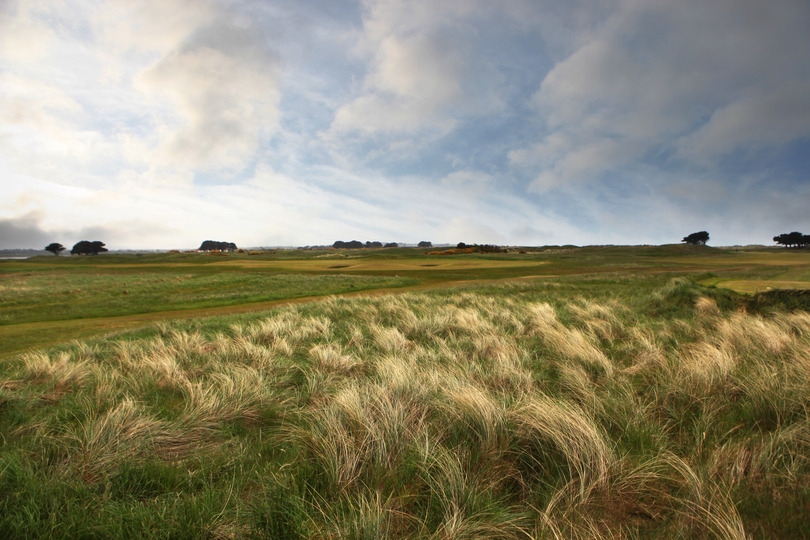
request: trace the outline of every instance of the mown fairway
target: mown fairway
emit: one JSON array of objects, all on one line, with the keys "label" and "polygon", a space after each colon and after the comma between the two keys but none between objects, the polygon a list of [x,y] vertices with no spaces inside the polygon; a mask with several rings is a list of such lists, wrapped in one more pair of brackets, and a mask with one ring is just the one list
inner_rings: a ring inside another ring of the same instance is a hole
[{"label": "mown fairway", "polygon": [[[554,248],[531,253],[447,258],[409,251],[279,254],[218,258],[184,254],[4,263],[2,303],[5,356],[0,369],[0,537],[195,538],[787,538],[810,537],[810,315],[810,294],[776,290],[782,282],[807,283],[810,260],[807,253],[769,250],[747,252],[666,246],[643,248]],[[35,308],[63,303],[55,287],[88,289],[92,299],[54,315]],[[14,355],[20,335],[35,345],[35,327],[54,348]],[[750,297],[722,286],[757,283],[775,290]],[[131,304],[110,299],[123,287]],[[100,337],[69,342],[83,332]]]}]

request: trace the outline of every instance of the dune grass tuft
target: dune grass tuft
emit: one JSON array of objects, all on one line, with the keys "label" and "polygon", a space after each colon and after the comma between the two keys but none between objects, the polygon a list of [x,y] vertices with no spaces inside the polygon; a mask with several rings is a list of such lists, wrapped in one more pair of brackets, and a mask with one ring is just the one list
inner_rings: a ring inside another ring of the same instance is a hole
[{"label": "dune grass tuft", "polygon": [[804,312],[745,313],[693,283],[680,280],[631,295],[589,294],[585,285],[512,284],[484,289],[347,299],[331,298],[311,305],[282,308],[260,318],[211,325],[162,324],[149,338],[75,343],[61,350],[32,352],[3,365],[0,379],[0,535],[7,538],[47,536],[58,530],[68,536],[267,538],[709,538],[800,537],[810,535],[805,515],[810,493],[810,317]]}]

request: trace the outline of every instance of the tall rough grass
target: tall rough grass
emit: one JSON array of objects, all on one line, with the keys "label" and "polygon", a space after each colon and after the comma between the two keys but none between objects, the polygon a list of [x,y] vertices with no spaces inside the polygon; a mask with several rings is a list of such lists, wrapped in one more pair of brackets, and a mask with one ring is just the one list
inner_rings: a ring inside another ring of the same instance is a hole
[{"label": "tall rough grass", "polygon": [[5,366],[0,377],[0,533],[3,537],[70,536],[133,536],[371,538],[709,538],[794,537],[810,535],[804,516],[810,496],[810,315],[801,312],[761,316],[720,308],[709,295],[695,295],[692,286],[678,280],[642,300],[658,312],[650,316],[629,300],[548,294],[540,301],[531,285],[502,287],[497,293],[417,294],[348,300],[334,298],[309,306],[288,308],[217,334],[162,325],[152,339],[76,344],[67,352],[28,354]]}]

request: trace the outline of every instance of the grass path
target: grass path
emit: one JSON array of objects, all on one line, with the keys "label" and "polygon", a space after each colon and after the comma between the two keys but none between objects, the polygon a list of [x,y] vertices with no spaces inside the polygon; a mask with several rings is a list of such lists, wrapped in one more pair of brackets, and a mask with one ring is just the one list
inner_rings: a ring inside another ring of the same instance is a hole
[{"label": "grass path", "polygon": [[[73,276],[87,272],[90,280],[96,275],[130,275],[150,281],[154,276],[178,278],[180,269],[187,268],[203,281],[213,277],[256,272],[273,279],[282,274],[313,276],[338,276],[353,274],[378,278],[400,277],[419,280],[420,284],[395,287],[365,288],[359,291],[332,291],[313,295],[305,290],[299,297],[256,301],[246,300],[221,306],[175,308],[171,305],[153,305],[158,311],[121,315],[85,312],[64,320],[0,324],[0,359],[11,357],[25,350],[146,327],[157,321],[235,315],[267,311],[281,306],[311,302],[328,296],[357,297],[456,287],[466,284],[500,283],[524,279],[616,274],[636,276],[663,273],[690,275],[711,272],[714,276],[702,279],[701,283],[748,293],[781,288],[801,289],[810,287],[810,252],[787,251],[739,251],[700,249],[688,246],[662,246],[565,249],[509,258],[425,257],[421,252],[405,251],[398,256],[374,254],[333,253],[298,259],[259,259],[237,258],[213,261],[197,256],[187,261],[164,256],[155,260],[129,261],[123,258],[107,258],[96,261],[74,260],[16,261],[7,265],[1,276],[34,275],[51,270]],[[145,294],[151,291],[150,282],[141,284]],[[185,291],[192,296],[202,294],[200,290]],[[233,290],[235,281],[225,283]],[[166,294],[172,294],[174,289],[166,289]],[[264,285],[253,283],[254,289]]]},{"label": "grass path", "polygon": [[[178,319],[192,319],[221,316],[236,315],[266,311],[283,306],[301,304],[321,300],[327,296],[352,297],[368,297],[470,285],[557,277],[549,275],[529,275],[513,278],[479,279],[431,282],[401,287],[390,287],[327,295],[317,295],[278,300],[205,308],[160,311],[120,316],[87,318],[14,324],[0,326],[0,359],[8,358],[33,348],[27,344],[33,336],[38,344],[35,348],[45,347],[76,340],[134,330],[148,326],[158,321]],[[26,337],[26,341],[21,340],[22,335]]]}]

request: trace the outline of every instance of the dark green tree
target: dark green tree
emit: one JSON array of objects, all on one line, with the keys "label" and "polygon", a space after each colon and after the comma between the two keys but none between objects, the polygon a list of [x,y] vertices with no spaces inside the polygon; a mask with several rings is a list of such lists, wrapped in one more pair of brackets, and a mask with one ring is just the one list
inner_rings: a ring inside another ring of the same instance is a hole
[{"label": "dark green tree", "polygon": [[71,251],[71,255],[97,255],[100,253],[107,252],[108,250],[103,242],[99,241],[90,241],[82,240],[74,245]]},{"label": "dark green tree", "polygon": [[62,252],[66,250],[66,249],[62,244],[58,243],[52,243],[50,244],[44,248],[45,250],[51,252],[55,255],[57,256]]},{"label": "dark green tree", "polygon": [[418,247],[421,248],[431,248],[433,247],[432,242],[428,241],[421,241],[418,243]]},{"label": "dark green tree", "polygon": [[347,241],[338,241],[334,242],[333,247],[339,249],[358,249],[366,247],[362,242],[355,240],[345,242]]},{"label": "dark green tree", "polygon": [[199,251],[236,251],[238,248],[235,243],[230,242],[220,241],[204,240],[198,250]]},{"label": "dark green tree", "polygon": [[795,231],[790,233],[784,233],[777,236],[773,237],[773,241],[786,247],[802,248],[810,244],[810,235],[805,235],[800,232]]},{"label": "dark green tree", "polygon": [[709,238],[709,233],[706,231],[701,231],[699,232],[693,233],[683,238],[682,241],[690,244],[697,245],[704,245],[708,242]]}]

